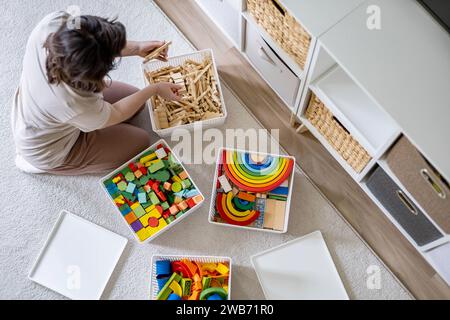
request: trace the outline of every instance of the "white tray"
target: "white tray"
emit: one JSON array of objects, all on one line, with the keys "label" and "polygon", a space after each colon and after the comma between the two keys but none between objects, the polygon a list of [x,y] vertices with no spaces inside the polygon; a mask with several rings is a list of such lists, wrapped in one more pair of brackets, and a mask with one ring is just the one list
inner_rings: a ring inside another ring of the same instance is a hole
[{"label": "white tray", "polygon": [[[190,214],[194,212],[200,208],[203,204],[206,198],[205,197],[195,183],[191,176],[170,146],[166,142],[165,140],[161,139],[155,143],[151,146],[142,152],[126,162],[125,164],[118,168],[114,170],[109,174],[102,178],[101,177],[100,184],[101,186],[110,201],[120,216],[122,221],[124,222],[133,234],[135,238],[140,244],[144,244],[154,239],[186,218]],[[123,216],[112,198],[103,183],[106,180],[111,178],[113,173],[120,171],[126,167],[127,167],[130,162],[140,157],[144,154],[151,149],[155,149],[159,144],[162,144],[172,151],[172,153],[176,160],[188,174],[188,178],[191,180],[192,184],[197,190],[201,196],[202,196],[203,200],[195,206],[186,212],[179,218],[178,218],[156,233],[150,237],[143,241],[140,240],[132,228],[127,222]]]},{"label": "white tray", "polygon": [[316,231],[308,235],[291,241],[253,256],[251,258],[252,263],[266,298],[270,300],[348,300],[349,298],[342,282],[320,231]]},{"label": "white tray", "polygon": [[223,115],[222,117],[202,121],[198,121],[193,123],[164,129],[160,129],[156,123],[151,100],[147,101],[153,131],[161,137],[167,137],[171,136],[173,131],[177,129],[183,129],[191,131],[201,124],[202,129],[220,126],[224,124],[227,117],[227,110],[226,108],[219,76],[217,70],[215,59],[211,49],[206,49],[204,50],[169,58],[166,62],[157,60],[153,60],[142,65],[145,82],[148,86],[148,82],[145,76],[144,72],[149,71],[151,72],[167,66],[178,66],[183,64],[186,60],[190,59],[201,63],[207,56],[211,57],[214,76],[219,90],[222,107]]},{"label": "white tray", "polygon": [[100,298],[109,279],[127,243],[127,239],[66,211],[62,211],[35,263],[29,274],[29,279],[37,283],[61,294],[71,299],[84,300],[96,300]]},{"label": "white tray", "polygon": [[[293,185],[296,167],[296,161],[294,157],[286,155],[268,154],[270,153],[257,152],[246,150],[230,148],[220,148],[218,154],[216,162],[215,172],[215,176],[213,182],[209,215],[207,220],[212,224],[219,225],[229,227],[240,228],[250,230],[282,234],[287,232],[288,228],[288,224],[290,211],[291,200],[293,191]],[[290,177],[289,188],[289,193],[287,199],[286,206],[286,210],[283,231],[275,230],[245,226],[234,225],[224,222],[217,222],[213,220],[215,213],[215,206],[217,190],[218,171],[222,153],[225,150],[231,150],[239,152],[247,152],[259,154],[268,156],[277,157],[282,157],[294,160],[293,171]]]},{"label": "white tray", "polygon": [[186,259],[203,263],[215,263],[224,262],[228,263],[229,267],[228,288],[228,295],[227,300],[231,300],[231,287],[232,265],[232,260],[230,257],[210,256],[193,256],[171,255],[153,255],[151,263],[152,267],[151,273],[150,288],[150,294],[151,300],[156,300],[159,290],[158,284],[156,278],[156,262],[163,260],[175,261],[183,259]]}]

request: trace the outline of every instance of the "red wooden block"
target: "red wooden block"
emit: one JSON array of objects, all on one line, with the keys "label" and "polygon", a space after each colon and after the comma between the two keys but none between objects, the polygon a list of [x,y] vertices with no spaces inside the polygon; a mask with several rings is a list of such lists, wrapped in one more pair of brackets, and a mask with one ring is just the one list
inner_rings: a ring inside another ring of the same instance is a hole
[{"label": "red wooden block", "polygon": [[141,169],[140,167],[140,171],[144,174],[142,175],[147,175],[148,171],[146,167],[144,165]]},{"label": "red wooden block", "polygon": [[196,204],[192,198],[190,198],[186,200],[187,205],[188,203],[189,208],[193,208]]},{"label": "red wooden block", "polygon": [[163,202],[167,201],[167,199],[165,195],[162,191],[160,191],[156,192],[156,193],[159,199]]},{"label": "red wooden block", "polygon": [[152,190],[157,193],[158,191],[159,193],[159,182],[154,182],[151,186]]},{"label": "red wooden block", "polygon": [[131,163],[127,166],[129,167],[131,171],[135,172],[137,169],[135,165],[133,164],[135,163]]},{"label": "red wooden block", "polygon": [[170,217],[170,213],[167,209],[162,215],[164,219],[168,219]]},{"label": "red wooden block", "polygon": [[163,213],[163,208],[159,205],[155,206],[155,207],[162,216]]}]

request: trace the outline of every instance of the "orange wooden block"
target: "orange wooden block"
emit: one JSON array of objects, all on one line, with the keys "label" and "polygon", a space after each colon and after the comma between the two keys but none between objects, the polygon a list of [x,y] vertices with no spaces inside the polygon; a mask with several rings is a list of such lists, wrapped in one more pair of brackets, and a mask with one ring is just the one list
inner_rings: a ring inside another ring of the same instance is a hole
[{"label": "orange wooden block", "polygon": [[126,220],[128,224],[131,224],[137,220],[137,219],[136,215],[132,212],[128,214],[125,217]]},{"label": "orange wooden block", "polygon": [[178,176],[183,180],[188,179],[189,177],[186,171],[183,171],[179,173]]},{"label": "orange wooden block", "polygon": [[242,191],[238,193],[237,197],[242,200],[250,202],[255,202],[256,198],[255,195],[244,192],[243,193]]}]

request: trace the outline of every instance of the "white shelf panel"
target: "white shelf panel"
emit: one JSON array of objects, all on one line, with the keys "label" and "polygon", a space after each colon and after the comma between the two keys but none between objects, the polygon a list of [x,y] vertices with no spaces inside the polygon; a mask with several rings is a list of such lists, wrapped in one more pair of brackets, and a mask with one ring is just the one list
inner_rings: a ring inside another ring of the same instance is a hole
[{"label": "white shelf panel", "polygon": [[326,73],[311,85],[311,90],[317,95],[344,126],[367,150],[373,156],[377,156],[391,144],[400,133],[399,127],[346,73],[342,68],[337,65]]},{"label": "white shelf panel", "polygon": [[267,43],[293,72],[302,80],[304,80],[304,73],[302,69],[272,38],[263,27],[260,26],[251,15],[249,12],[245,11],[241,14],[247,22],[253,26]]}]

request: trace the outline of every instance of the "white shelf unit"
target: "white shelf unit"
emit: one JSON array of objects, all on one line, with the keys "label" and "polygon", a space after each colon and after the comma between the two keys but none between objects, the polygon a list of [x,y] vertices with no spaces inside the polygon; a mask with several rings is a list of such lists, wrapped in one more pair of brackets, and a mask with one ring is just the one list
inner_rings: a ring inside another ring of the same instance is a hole
[{"label": "white shelf unit", "polygon": [[400,130],[396,123],[370,98],[340,66],[336,64],[332,69],[310,85],[310,88],[352,135],[373,157],[377,157],[385,152],[388,146],[392,144],[399,135]]}]

